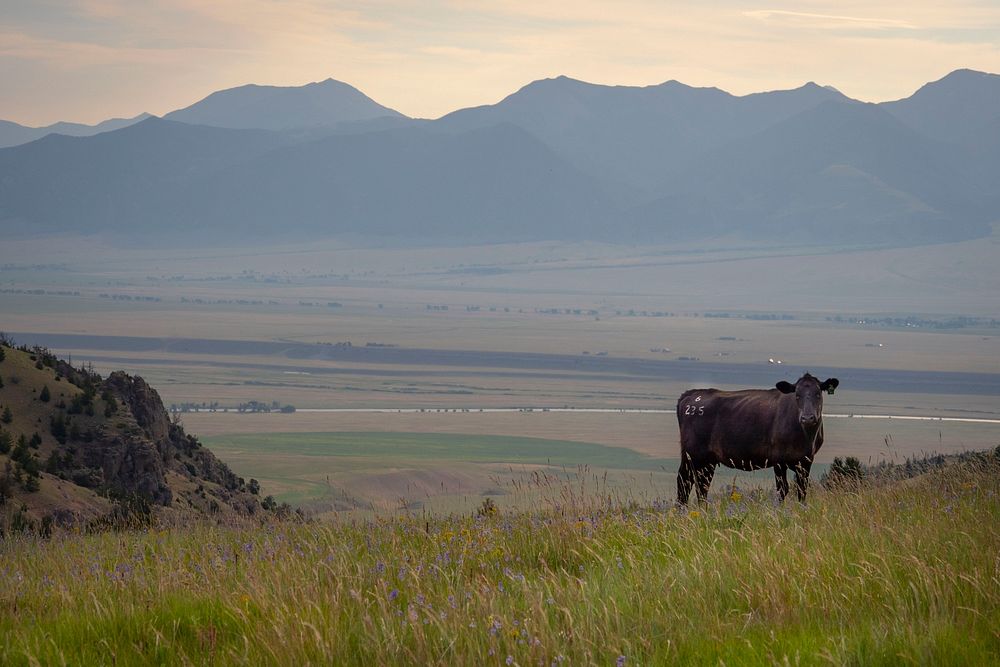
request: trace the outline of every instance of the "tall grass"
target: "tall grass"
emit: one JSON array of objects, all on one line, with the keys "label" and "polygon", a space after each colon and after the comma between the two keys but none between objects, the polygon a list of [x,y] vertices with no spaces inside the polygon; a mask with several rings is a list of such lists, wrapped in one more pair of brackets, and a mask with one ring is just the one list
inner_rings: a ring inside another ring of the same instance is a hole
[{"label": "tall grass", "polygon": [[775,506],[768,493],[730,491],[710,504],[681,511],[670,507],[642,507],[605,496],[563,492],[549,508],[534,512],[443,518],[398,517],[320,525],[201,526],[91,535],[59,534],[47,540],[25,536],[6,539],[0,549],[0,664],[508,664],[529,665],[592,664],[996,664],[1000,659],[1000,464],[981,460],[949,467],[914,480],[844,492],[814,492],[808,505]]}]

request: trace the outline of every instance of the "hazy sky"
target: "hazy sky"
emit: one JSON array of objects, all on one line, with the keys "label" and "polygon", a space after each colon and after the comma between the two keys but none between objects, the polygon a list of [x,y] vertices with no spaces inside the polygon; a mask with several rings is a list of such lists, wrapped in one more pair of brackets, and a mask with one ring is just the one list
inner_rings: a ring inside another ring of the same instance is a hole
[{"label": "hazy sky", "polygon": [[737,94],[797,86],[809,80],[835,86],[847,95],[872,102],[907,96],[924,83],[961,67],[1000,73],[1000,0],[837,1],[789,2],[594,0],[407,1],[239,0],[0,0],[0,118],[35,126],[62,120],[89,122],[147,111],[158,115],[189,104],[218,89],[250,83],[296,85],[332,77],[354,85],[379,102],[412,116],[435,117],[461,107],[495,102],[532,80],[564,74],[595,83],[645,85],[676,79],[692,85],[716,86]]}]

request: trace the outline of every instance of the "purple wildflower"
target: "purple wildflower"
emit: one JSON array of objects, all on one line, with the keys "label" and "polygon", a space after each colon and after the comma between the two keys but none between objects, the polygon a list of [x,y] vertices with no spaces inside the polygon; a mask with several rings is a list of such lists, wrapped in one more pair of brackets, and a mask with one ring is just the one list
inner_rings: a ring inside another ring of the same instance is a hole
[{"label": "purple wildflower", "polygon": [[399,593],[398,589],[395,589],[391,590],[388,596],[389,602],[394,601],[398,598]]},{"label": "purple wildflower", "polygon": [[626,656],[624,655],[619,655],[616,661],[616,667],[624,667],[626,663]]}]

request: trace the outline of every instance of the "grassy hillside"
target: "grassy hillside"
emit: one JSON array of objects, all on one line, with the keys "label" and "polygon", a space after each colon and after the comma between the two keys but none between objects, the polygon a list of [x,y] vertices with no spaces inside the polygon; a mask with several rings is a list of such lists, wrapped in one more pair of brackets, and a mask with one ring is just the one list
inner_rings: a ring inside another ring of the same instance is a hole
[{"label": "grassy hillside", "polygon": [[182,519],[206,513],[252,513],[261,506],[254,494],[259,490],[254,483],[253,490],[168,416],[157,393],[141,379],[118,371],[105,378],[89,369],[78,369],[42,348],[15,347],[5,338],[0,338],[0,538],[9,529],[32,526],[87,524],[135,513]]},{"label": "grassy hillside", "polygon": [[0,663],[7,664],[395,664],[865,664],[996,664],[1000,657],[1000,533],[1000,461],[981,457],[900,482],[870,484],[853,492],[817,490],[806,507],[792,502],[776,508],[766,494],[731,492],[715,504],[685,510],[617,505],[606,498],[553,488],[558,510],[426,520],[415,516],[342,524],[202,527],[100,535],[59,534],[49,540],[18,536],[0,544]]},{"label": "grassy hillside", "polygon": [[[38,369],[39,356],[0,344],[4,357],[0,364],[0,378],[3,382],[0,392],[0,440],[10,441],[9,448],[0,445],[0,475],[7,483],[7,493],[0,493],[0,509],[19,509],[24,506],[29,520],[38,520],[56,510],[65,509],[84,519],[96,519],[112,510],[111,501],[92,490],[44,472],[44,464],[52,454],[61,448],[52,432],[50,416],[62,406],[71,405],[84,391],[55,372],[54,368],[43,365]],[[31,444],[29,453],[38,470],[37,490],[31,491],[22,473],[20,482],[11,482],[20,468],[13,459],[18,440],[23,436]],[[90,426],[99,418],[80,414],[77,426]],[[107,405],[98,397],[93,407],[95,415],[102,415]],[[41,400],[47,388],[48,400]],[[6,414],[10,421],[1,418]]]}]

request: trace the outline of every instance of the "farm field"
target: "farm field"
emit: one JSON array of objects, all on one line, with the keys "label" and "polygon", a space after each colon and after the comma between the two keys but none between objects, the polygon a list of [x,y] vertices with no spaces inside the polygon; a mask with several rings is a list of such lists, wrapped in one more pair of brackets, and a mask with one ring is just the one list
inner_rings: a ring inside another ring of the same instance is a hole
[{"label": "farm field", "polygon": [[539,501],[543,479],[561,483],[573,482],[592,489],[597,486],[607,493],[624,494],[648,505],[669,482],[678,465],[675,459],[649,457],[634,450],[586,442],[494,435],[442,434],[388,432],[338,432],[215,436],[204,443],[242,475],[255,477],[280,501],[293,503],[320,514],[331,509],[386,513],[398,510],[427,511],[436,514],[473,512],[488,497],[501,507],[525,510]]}]

